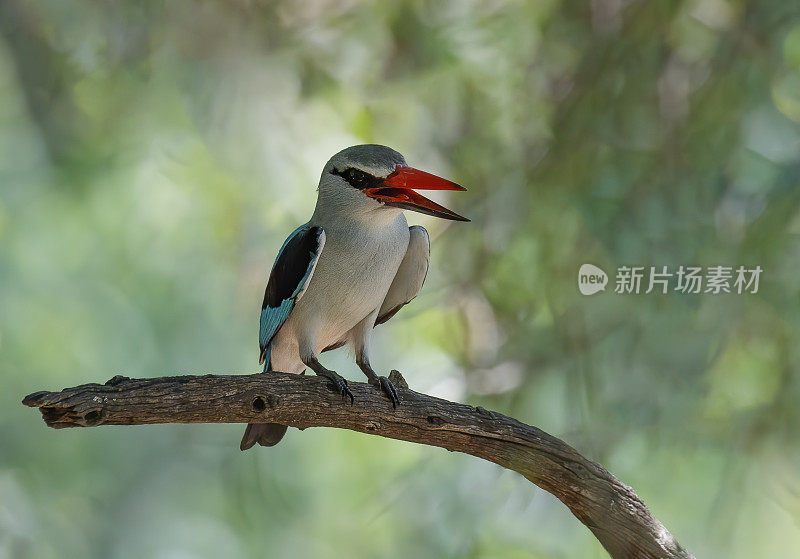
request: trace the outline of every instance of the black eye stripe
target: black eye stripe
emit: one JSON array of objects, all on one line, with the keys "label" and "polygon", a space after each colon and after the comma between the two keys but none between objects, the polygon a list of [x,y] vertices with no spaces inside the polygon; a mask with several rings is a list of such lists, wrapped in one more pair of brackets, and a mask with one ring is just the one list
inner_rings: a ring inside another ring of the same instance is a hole
[{"label": "black eye stripe", "polygon": [[350,167],[340,171],[334,168],[330,172],[335,175],[340,176],[354,188],[361,190],[378,186],[381,181],[381,179],[363,171],[362,170]]}]

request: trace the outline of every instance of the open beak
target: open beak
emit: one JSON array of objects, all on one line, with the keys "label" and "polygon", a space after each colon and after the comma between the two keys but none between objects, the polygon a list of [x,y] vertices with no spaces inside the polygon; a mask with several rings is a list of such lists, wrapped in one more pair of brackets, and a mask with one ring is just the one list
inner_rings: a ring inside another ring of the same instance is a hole
[{"label": "open beak", "polygon": [[471,221],[419,194],[414,190],[447,190],[466,191],[464,187],[435,175],[406,166],[397,165],[392,173],[377,187],[364,189],[364,194],[387,205],[415,211],[441,218],[460,221]]}]

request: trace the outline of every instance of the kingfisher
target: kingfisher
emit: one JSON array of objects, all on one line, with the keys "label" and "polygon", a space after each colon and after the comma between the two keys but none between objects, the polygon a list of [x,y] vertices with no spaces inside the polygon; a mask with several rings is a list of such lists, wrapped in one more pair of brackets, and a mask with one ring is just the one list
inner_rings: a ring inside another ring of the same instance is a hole
[{"label": "kingfisher", "polygon": [[[430,257],[430,243],[427,231],[421,226],[408,226],[403,210],[410,210],[449,220],[464,221],[470,220],[418,194],[417,190],[467,190],[456,183],[409,166],[401,154],[387,146],[369,144],[349,147],[334,155],[325,165],[319,182],[317,204],[310,220],[293,231],[282,245],[269,276],[261,309],[259,338],[260,360],[266,374],[272,371],[302,374],[307,368],[327,379],[336,392],[353,403],[353,396],[344,377],[320,364],[320,353],[346,346],[351,348],[358,366],[373,386],[382,390],[395,409],[400,402],[398,392],[389,379],[376,373],[369,362],[370,339],[373,328],[387,321],[417,296],[427,275]],[[273,446],[281,440],[287,429],[284,424],[248,424],[240,445],[243,452],[254,445]]]}]

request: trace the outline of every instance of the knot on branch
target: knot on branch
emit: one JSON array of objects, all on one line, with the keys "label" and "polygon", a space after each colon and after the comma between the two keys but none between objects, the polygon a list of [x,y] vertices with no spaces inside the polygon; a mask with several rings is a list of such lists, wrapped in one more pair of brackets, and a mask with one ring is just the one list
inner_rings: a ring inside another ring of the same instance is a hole
[{"label": "knot on branch", "polygon": [[256,395],[252,402],[252,408],[256,413],[261,413],[268,409],[274,409],[280,402],[280,398],[273,394],[270,393],[265,395]]},{"label": "knot on branch", "polygon": [[252,403],[253,410],[257,412],[263,412],[266,408],[266,402],[261,396],[257,396]]},{"label": "knot on branch", "polygon": [[389,375],[389,379],[395,387],[403,389],[410,389],[406,381],[400,372],[396,370],[392,370]]},{"label": "knot on branch", "polygon": [[87,426],[96,426],[100,424],[102,420],[102,409],[94,409],[96,410],[91,410],[84,414],[83,420]]}]

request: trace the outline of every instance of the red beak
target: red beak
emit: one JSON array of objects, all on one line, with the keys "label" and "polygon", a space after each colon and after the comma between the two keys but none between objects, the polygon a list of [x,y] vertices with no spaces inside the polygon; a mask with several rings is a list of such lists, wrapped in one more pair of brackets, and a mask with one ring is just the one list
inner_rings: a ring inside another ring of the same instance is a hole
[{"label": "red beak", "polygon": [[455,183],[432,174],[407,166],[397,165],[392,173],[383,180],[381,186],[364,189],[365,194],[387,205],[398,207],[446,219],[461,221],[471,221],[419,194],[414,190],[448,190],[465,191],[465,188]]}]

